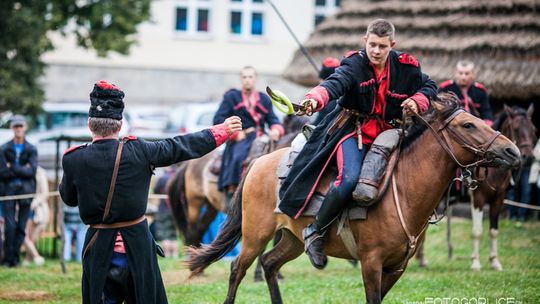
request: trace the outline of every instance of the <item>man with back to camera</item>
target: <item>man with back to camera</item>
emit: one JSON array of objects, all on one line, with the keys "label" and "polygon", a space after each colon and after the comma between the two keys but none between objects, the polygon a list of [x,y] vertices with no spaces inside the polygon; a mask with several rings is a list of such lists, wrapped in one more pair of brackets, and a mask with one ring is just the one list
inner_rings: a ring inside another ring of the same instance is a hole
[{"label": "man with back to camera", "polygon": [[62,160],[64,174],[59,189],[63,201],[70,206],[79,206],[82,222],[89,225],[83,254],[82,303],[168,303],[160,272],[156,253],[158,249],[149,230],[145,216],[150,181],[154,168],[166,166],[182,161],[203,156],[225,142],[232,133],[241,130],[241,122],[239,117],[228,117],[223,123],[202,131],[154,142],[150,142],[131,136],[118,140],[118,134],[122,126],[122,114],[124,107],[124,92],[114,85],[105,81],[100,81],[95,84],[90,96],[91,103],[89,111],[88,126],[92,134],[92,143],[67,149]]}]

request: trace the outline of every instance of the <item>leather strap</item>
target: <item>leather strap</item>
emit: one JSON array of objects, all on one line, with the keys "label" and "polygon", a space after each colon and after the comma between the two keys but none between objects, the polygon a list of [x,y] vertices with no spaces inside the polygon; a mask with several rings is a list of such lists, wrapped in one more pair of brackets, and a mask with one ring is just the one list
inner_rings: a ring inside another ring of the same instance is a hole
[{"label": "leather strap", "polygon": [[125,141],[123,140],[119,142],[113,172],[109,189],[109,191],[105,206],[104,214],[103,215],[102,222],[104,222],[109,213],[112,200],[119,168],[120,161],[121,159],[121,155]]},{"label": "leather strap", "polygon": [[146,219],[145,215],[133,220],[121,222],[117,222],[109,224],[104,224],[104,223],[89,225],[93,228],[98,229],[105,229],[122,228],[134,225],[139,223],[145,220]]}]

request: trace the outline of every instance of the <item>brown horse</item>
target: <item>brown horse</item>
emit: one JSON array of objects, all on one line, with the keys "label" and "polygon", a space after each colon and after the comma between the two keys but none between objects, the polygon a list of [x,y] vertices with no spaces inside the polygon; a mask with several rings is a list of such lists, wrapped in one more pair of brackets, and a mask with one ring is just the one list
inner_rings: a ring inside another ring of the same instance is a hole
[{"label": "brown horse", "polygon": [[[383,196],[381,201],[368,210],[368,220],[349,222],[357,245],[356,253],[361,263],[367,303],[379,303],[401,276],[415,250],[416,242],[426,227],[428,220],[458,166],[478,165],[510,167],[518,165],[520,160],[519,150],[513,143],[493,130],[477,118],[459,109],[457,99],[449,95],[440,95],[441,100],[433,103],[433,108],[425,125],[416,124],[403,143],[400,161],[391,176],[393,186]],[[241,253],[231,266],[231,272],[226,303],[234,302],[237,289],[248,268],[257,256],[262,253],[275,231],[282,229],[282,238],[276,246],[261,257],[265,276],[273,304],[282,302],[276,275],[281,266],[303,253],[302,229],[314,220],[310,217],[300,217],[297,221],[282,214],[275,214],[277,178],[275,171],[280,160],[288,153],[288,149],[282,149],[261,157],[253,163],[235,195],[232,209],[219,235],[210,245],[192,249],[188,264],[193,276],[202,271],[209,265],[223,256],[243,237]],[[336,235],[337,228],[335,222],[327,234],[325,254],[339,258],[353,259],[340,237]]]},{"label": "brown horse", "polygon": [[[473,224],[473,248],[471,269],[475,271],[479,271],[481,267],[479,250],[482,233],[482,225],[483,209],[485,205],[489,205],[490,231],[489,229],[490,241],[490,249],[489,260],[492,268],[498,271],[502,270],[502,266],[498,258],[497,241],[497,237],[499,233],[498,226],[499,215],[502,210],[503,202],[505,198],[506,190],[510,183],[511,175],[511,171],[498,168],[490,168],[486,171],[482,171],[479,177],[481,181],[477,189],[469,193],[471,197],[471,209]],[[515,106],[510,108],[506,106],[504,111],[495,121],[493,128],[500,131],[504,135],[514,142],[520,150],[522,158],[522,164],[530,163],[533,159],[533,149],[536,142],[536,129],[532,121],[532,116],[534,109],[532,103],[528,110]]]}]

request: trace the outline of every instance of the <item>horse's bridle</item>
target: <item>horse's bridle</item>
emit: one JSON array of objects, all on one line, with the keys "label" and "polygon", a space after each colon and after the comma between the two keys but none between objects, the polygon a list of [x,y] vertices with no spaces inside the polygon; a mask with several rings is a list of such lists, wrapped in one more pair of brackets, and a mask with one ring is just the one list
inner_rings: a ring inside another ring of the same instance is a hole
[{"label": "horse's bridle", "polygon": [[[415,112],[413,114],[429,128],[440,145],[460,168],[467,169],[478,166],[486,165],[492,162],[493,160],[492,154],[488,151],[493,143],[501,134],[498,130],[484,144],[477,146],[471,143],[457,132],[455,128],[449,124],[459,115],[466,112],[464,109],[458,109],[447,118],[443,122],[441,126],[437,130],[419,114]],[[449,135],[465,149],[477,156],[477,160],[469,164],[463,164],[458,160],[449,143]]]}]

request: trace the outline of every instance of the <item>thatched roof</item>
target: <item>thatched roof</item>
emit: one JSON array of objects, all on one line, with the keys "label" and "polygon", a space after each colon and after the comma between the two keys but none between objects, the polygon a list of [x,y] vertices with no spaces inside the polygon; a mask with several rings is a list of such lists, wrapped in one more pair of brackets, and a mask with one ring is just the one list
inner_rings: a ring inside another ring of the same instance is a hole
[{"label": "thatched roof", "polygon": [[[493,98],[527,98],[540,97],[540,0],[469,0],[447,1],[426,0],[422,1],[381,1],[349,0],[343,2],[341,11],[321,23],[305,43],[307,49],[317,62],[321,62],[324,57],[329,56],[340,58],[348,51],[364,47],[362,38],[369,22],[377,18],[384,18],[393,22],[396,28],[397,49],[411,54],[420,60],[423,70],[435,80],[439,82],[452,78],[455,65],[459,59],[470,59],[479,67],[478,80],[488,87]],[[285,77],[299,84],[310,86],[318,84],[317,74],[301,53],[297,51],[293,60],[285,72]]]}]

